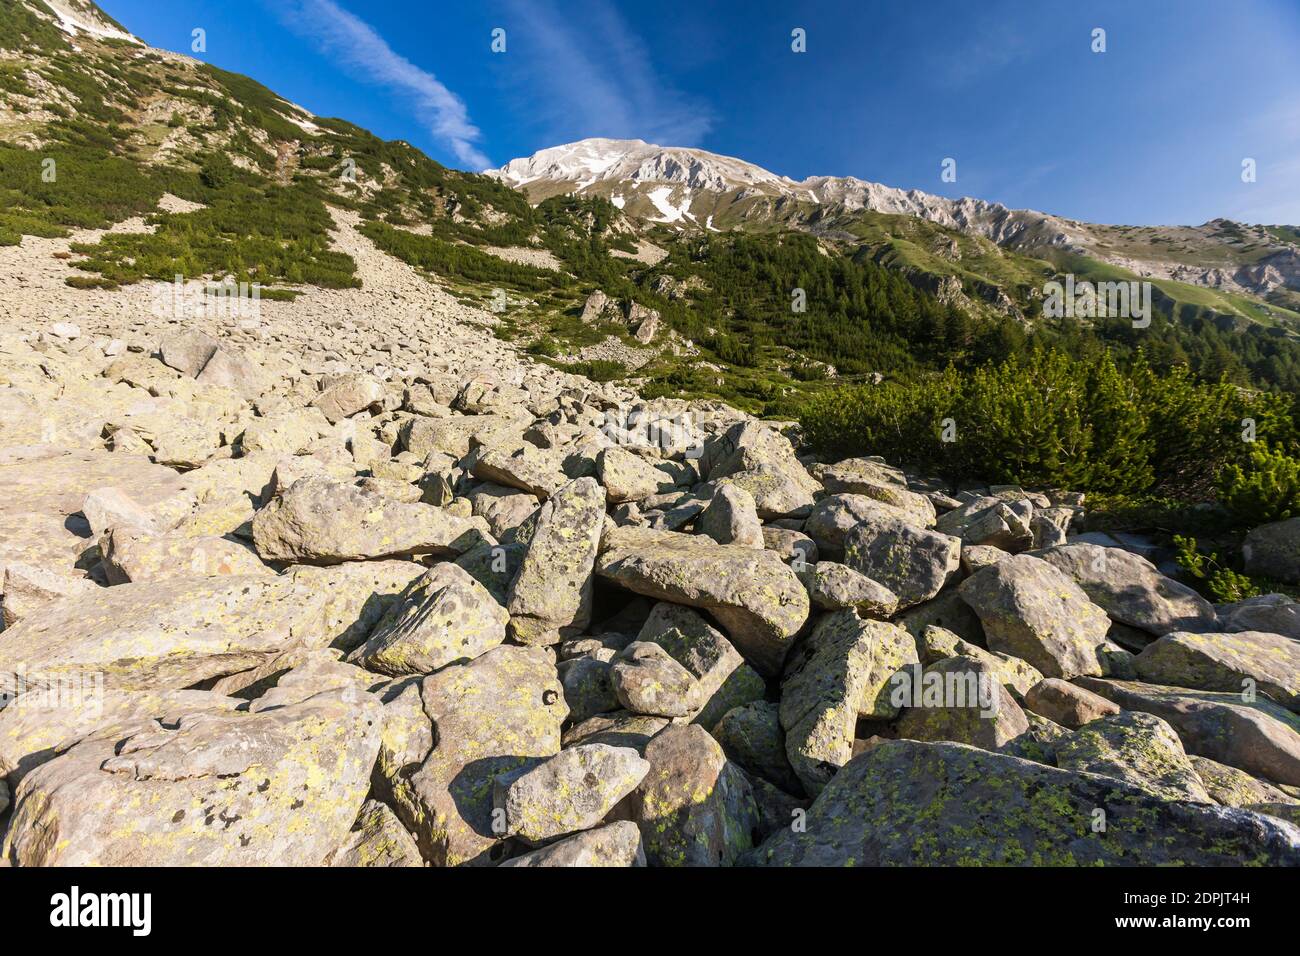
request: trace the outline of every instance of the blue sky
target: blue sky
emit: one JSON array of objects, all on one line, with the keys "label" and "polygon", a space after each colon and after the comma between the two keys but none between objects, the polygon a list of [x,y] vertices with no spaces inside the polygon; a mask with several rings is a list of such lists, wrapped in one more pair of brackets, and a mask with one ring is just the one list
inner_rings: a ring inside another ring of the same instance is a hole
[{"label": "blue sky", "polygon": [[[1300,1],[1288,0],[836,0],[803,3],[760,0],[666,4],[608,0],[222,0],[99,0],[106,11],[152,45],[189,53],[193,28],[205,29],[208,49],[199,58],[253,77],[318,114],[344,117],[386,138],[406,138],[446,165],[473,169],[588,136],[637,138],[735,155],[796,179],[815,174],[846,175],[950,196],[969,195],[1095,222],[1198,223],[1220,215],[1255,222],[1300,222]],[[791,30],[806,30],[807,53],[791,52]],[[940,181],[942,161],[956,159],[957,182]],[[1106,53],[1092,53],[1092,30],[1105,29]],[[1256,160],[1257,181],[1242,183],[1241,163]],[[490,50],[495,28],[505,29],[505,53]]]}]

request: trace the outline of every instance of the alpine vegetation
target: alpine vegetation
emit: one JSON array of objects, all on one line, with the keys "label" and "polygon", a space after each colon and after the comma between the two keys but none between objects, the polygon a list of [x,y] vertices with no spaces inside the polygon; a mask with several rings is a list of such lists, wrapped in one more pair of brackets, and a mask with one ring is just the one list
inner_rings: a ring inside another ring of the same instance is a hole
[{"label": "alpine vegetation", "polygon": [[[149,47],[88,0],[0,1],[0,775],[0,858],[6,866],[653,867],[952,865],[1300,865],[1300,229],[1219,219],[1188,227],[1121,227],[843,176],[788,176],[667,138],[704,139],[712,121],[625,36],[623,73],[605,75],[598,50],[574,53],[522,91],[578,104],[546,113],[608,133],[517,157],[485,173],[446,167],[412,144],[317,114],[232,71],[234,39],[200,22],[180,53]],[[412,111],[412,137],[475,165],[500,146],[474,99],[453,93],[457,73],[407,62],[359,15],[323,1],[285,35]],[[518,16],[475,48],[493,71],[521,69],[571,34],[542,13]],[[52,904],[51,925],[151,928],[151,899],[71,890]],[[777,30],[778,52],[815,71],[826,35],[812,26]],[[951,148],[925,160],[933,190],[963,187],[977,164]]]}]

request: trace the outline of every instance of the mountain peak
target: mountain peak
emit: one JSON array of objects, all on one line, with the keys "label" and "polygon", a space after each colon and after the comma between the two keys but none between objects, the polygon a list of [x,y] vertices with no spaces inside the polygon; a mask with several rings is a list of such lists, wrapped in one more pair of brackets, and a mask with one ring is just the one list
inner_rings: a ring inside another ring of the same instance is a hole
[{"label": "mountain peak", "polygon": [[[143,46],[144,42],[127,31],[90,0],[44,0],[44,5],[53,16],[53,24],[71,37],[85,36],[101,40],[108,39],[124,41]],[[44,14],[40,4],[33,7],[38,14]]]}]

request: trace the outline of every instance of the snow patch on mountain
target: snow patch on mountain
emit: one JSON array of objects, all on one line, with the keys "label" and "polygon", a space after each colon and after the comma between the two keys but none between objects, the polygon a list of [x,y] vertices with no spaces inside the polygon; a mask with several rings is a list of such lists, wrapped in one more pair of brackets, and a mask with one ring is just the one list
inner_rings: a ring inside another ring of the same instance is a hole
[{"label": "snow patch on mountain", "polygon": [[45,0],[45,4],[57,18],[56,27],[73,37],[83,34],[99,39],[113,39],[122,40],[142,46],[146,45],[139,38],[116,27],[104,20],[97,11],[88,5],[71,0]]}]

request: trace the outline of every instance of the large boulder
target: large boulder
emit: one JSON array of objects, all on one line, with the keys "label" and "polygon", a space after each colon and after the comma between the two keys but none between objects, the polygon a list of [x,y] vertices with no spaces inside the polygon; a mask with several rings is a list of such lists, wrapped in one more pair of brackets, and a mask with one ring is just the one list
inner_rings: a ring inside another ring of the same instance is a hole
[{"label": "large boulder", "polygon": [[1129,551],[1092,544],[1068,544],[1043,551],[1036,555],[1061,570],[1079,585],[1091,600],[1102,608],[1114,620],[1158,636],[1175,631],[1203,632],[1215,629],[1216,614],[1213,606],[1189,587],[1162,575],[1149,561]]},{"label": "large boulder", "polygon": [[792,570],[773,552],[734,545],[719,545],[692,535],[625,527],[608,530],[596,568],[599,576],[645,596],[707,610],[726,630],[733,644],[756,669],[767,675],[779,672],[793,638],[809,615],[808,594]]},{"label": "large boulder", "polygon": [[733,483],[725,483],[718,488],[709,504],[696,520],[696,531],[711,538],[720,544],[735,544],[757,548],[765,547],[764,530],[758,516],[753,496],[743,488]]},{"label": "large boulder", "polygon": [[805,791],[814,796],[852,755],[855,726],[859,717],[891,717],[899,711],[892,699],[891,677],[918,657],[911,636],[894,624],[860,618],[853,609],[825,614],[789,660],[781,688],[780,717],[786,737],[787,756]]},{"label": "large boulder", "polygon": [[752,847],[752,833],[758,820],[751,787],[742,772],[727,760],[724,751],[706,731],[697,725],[675,725],[655,735],[645,747],[645,757],[651,769],[627,800],[628,815],[640,826],[647,862],[653,866],[727,866]]},{"label": "large boulder", "polygon": [[1024,697],[1029,690],[1043,680],[1042,674],[1026,662],[1016,657],[987,650],[964,640],[948,629],[935,625],[928,625],[921,634],[920,648],[922,662],[928,666],[942,660],[957,656],[973,658],[985,662],[1003,686],[1016,700]]},{"label": "large boulder", "polygon": [[1256,527],[1246,535],[1242,549],[1247,574],[1262,577],[1293,584],[1300,584],[1300,516]]},{"label": "large boulder", "polygon": [[1243,693],[1257,689],[1293,711],[1300,711],[1300,643],[1280,635],[1249,631],[1244,632],[1201,634],[1181,632],[1168,634],[1144,648],[1135,659],[1138,676],[1149,682],[1206,690]]},{"label": "large boulder", "polygon": [[798,572],[800,579],[808,590],[812,605],[819,610],[835,610],[853,607],[865,616],[889,618],[898,610],[898,597],[894,592],[863,574],[837,562],[819,561]]},{"label": "large boulder", "polygon": [[566,636],[582,632],[590,622],[594,571],[605,515],[605,494],[593,478],[578,478],[557,491],[538,511],[520,568],[510,587],[507,601],[512,636],[522,643],[549,645],[558,643]]},{"label": "large boulder", "polygon": [[495,807],[504,812],[505,833],[535,844],[598,825],[614,807],[638,785],[650,769],[650,764],[632,748],[621,748],[595,743],[568,748],[534,766],[498,777],[494,789]]},{"label": "large boulder", "polygon": [[1206,757],[1278,783],[1300,786],[1300,718],[1280,706],[1262,698],[1246,704],[1241,695],[1178,689],[1138,682],[1080,677],[1076,683],[1126,709],[1150,713],[1165,719],[1177,732],[1187,753]]},{"label": "large boulder", "polygon": [[1166,800],[1180,800],[1207,803],[1211,800],[1172,727],[1163,719],[1151,714],[1139,712],[1124,712],[1098,718],[1081,727],[1055,748],[1057,765],[1062,769],[1094,773],[1117,778]]},{"label": "large boulder", "polygon": [[596,458],[597,475],[611,502],[618,503],[642,499],[674,488],[673,480],[668,473],[657,468],[644,458],[617,446],[611,446],[600,451]]},{"label": "large boulder", "polygon": [[[1300,865],[1300,836],[1295,829],[1246,811],[1163,800],[1119,780],[1060,769],[959,744],[887,741],[855,758],[837,774],[808,810],[805,828],[781,830],[765,842],[752,857],[761,865],[803,866],[960,865],[1223,865]],[[1105,812],[1105,829],[1095,826],[1098,809]]]},{"label": "large boulder", "polygon": [[17,866],[319,865],[344,841],[365,799],[379,743],[382,717],[378,705],[336,689],[294,704],[246,714],[184,715],[173,729],[155,725],[121,738],[112,735],[86,740],[28,774],[15,795],[15,806],[4,847],[4,857]]},{"label": "large boulder", "polygon": [[958,538],[922,528],[894,516],[873,515],[865,518],[849,531],[844,540],[844,564],[881,584],[897,595],[900,608],[931,600],[960,573],[961,542]]},{"label": "large boulder", "polygon": [[756,700],[730,709],[714,727],[712,733],[730,759],[739,765],[750,775],[763,778],[786,792],[799,793],[803,788],[791,765],[786,751],[785,736],[780,720],[779,704],[763,700]]},{"label": "large boulder", "polygon": [[509,616],[484,587],[457,565],[441,562],[413,583],[377,624],[365,643],[349,656],[350,660],[371,671],[392,676],[432,673],[450,664],[470,661],[504,642]]},{"label": "large boulder", "polygon": [[322,478],[305,478],[298,481],[254,516],[253,535],[258,554],[265,560],[298,563],[334,564],[339,562],[429,554],[443,557],[463,554],[484,539],[486,524],[457,517],[442,509],[427,504],[398,502],[367,492],[355,486]]},{"label": "large boulder", "polygon": [[284,577],[246,576],[172,578],[154,582],[126,584],[56,602],[4,632],[0,675],[25,673],[28,681],[80,680],[96,674],[106,687],[128,689],[181,688],[254,666],[291,646],[328,640],[323,623],[327,594]]},{"label": "large boulder", "polygon": [[833,494],[823,498],[814,505],[803,526],[803,530],[817,545],[819,556],[836,561],[843,559],[845,540],[849,532],[864,520],[892,518],[915,525],[914,520],[904,511],[864,495],[852,494]]},{"label": "large boulder", "polygon": [[119,527],[114,529],[101,540],[101,551],[105,576],[110,584],[154,581],[180,576],[269,575],[273,573],[246,545],[226,538],[210,535],[188,536],[176,534],[152,534]]},{"label": "large boulder", "polygon": [[1272,593],[1251,598],[1218,608],[1220,628],[1225,632],[1258,631],[1283,635],[1300,641],[1300,603],[1282,594]]},{"label": "large boulder", "polygon": [[731,642],[693,609],[660,601],[652,610],[637,636],[637,641],[657,644],[694,678],[694,706],[688,714],[691,720],[711,730],[720,718],[734,707],[762,697],[765,691],[765,683],[761,676],[747,664]]},{"label": "large boulder", "polygon": [[966,546],[989,546],[1010,552],[1023,551],[1033,544],[1032,520],[1033,508],[1026,502],[1009,503],[992,497],[980,497],[942,515],[935,524],[936,530],[959,537]]},{"label": "large boulder", "polygon": [[1045,678],[1030,688],[1025,695],[1025,705],[1028,710],[1060,725],[1074,730],[1103,717],[1119,714],[1122,710],[1117,704],[1085,688],[1058,678]]},{"label": "large boulder", "polygon": [[911,686],[902,688],[910,700],[897,724],[898,736],[917,740],[952,741],[995,750],[1013,741],[1030,729],[1027,717],[1003,684],[1001,674],[989,662],[975,657],[954,656],[945,658],[925,668],[912,667],[908,682]]},{"label": "large boulder", "polygon": [[502,859],[508,851],[492,824],[492,789],[496,777],[560,752],[560,728],[568,712],[554,666],[544,648],[501,645],[464,665],[454,665],[406,686],[385,702],[385,742],[380,751],[377,785],[415,837],[425,858],[435,865],[488,865]]},{"label": "large boulder", "polygon": [[640,829],[632,821],[618,821],[580,833],[501,863],[501,867],[645,867],[646,862]]},{"label": "large boulder", "polygon": [[1051,564],[1027,555],[1015,555],[977,572],[961,584],[959,592],[963,600],[973,608],[979,617],[990,649],[1025,659],[1046,676],[1069,678],[1078,675],[1101,675],[1103,671],[1097,649],[1104,644],[1111,623],[1103,610],[1091,602],[1081,588]]}]

